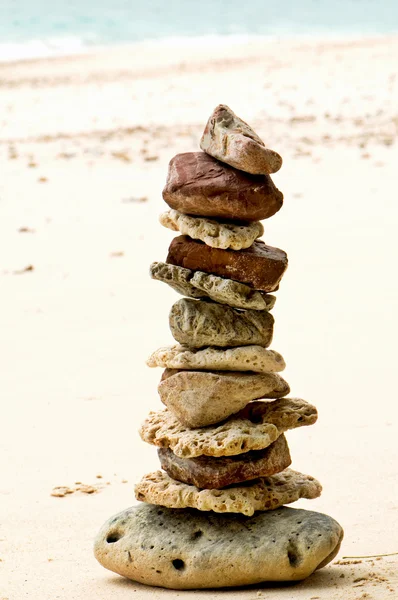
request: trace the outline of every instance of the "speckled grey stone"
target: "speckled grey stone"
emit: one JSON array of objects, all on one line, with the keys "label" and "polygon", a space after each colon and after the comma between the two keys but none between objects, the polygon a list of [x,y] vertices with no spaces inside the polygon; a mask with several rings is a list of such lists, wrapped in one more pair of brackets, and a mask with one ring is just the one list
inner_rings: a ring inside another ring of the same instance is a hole
[{"label": "speckled grey stone", "polygon": [[174,338],[181,344],[196,348],[207,346],[230,347],[249,345],[253,344],[268,347],[272,340],[274,320],[270,312],[264,311],[255,311],[251,310],[243,311],[219,304],[210,302],[192,300],[184,298],[178,301],[172,306],[169,317],[169,325]]},{"label": "speckled grey stone", "polygon": [[94,552],[97,559],[105,568],[142,584],[173,589],[197,589],[239,586],[276,581],[298,581],[304,579],[330,562],[337,555],[343,536],[343,530],[335,520],[324,514],[305,510],[283,507],[274,511],[256,512],[252,517],[236,514],[217,514],[189,509],[168,509],[146,503],[126,510],[109,519],[101,529],[95,541]]},{"label": "speckled grey stone", "polygon": [[195,271],[179,266],[161,262],[153,262],[150,267],[150,274],[152,278],[166,283],[176,291],[182,295],[197,299],[209,298],[216,302],[238,308],[256,310],[271,310],[274,306],[276,300],[276,296],[259,291],[239,282],[199,271]]}]

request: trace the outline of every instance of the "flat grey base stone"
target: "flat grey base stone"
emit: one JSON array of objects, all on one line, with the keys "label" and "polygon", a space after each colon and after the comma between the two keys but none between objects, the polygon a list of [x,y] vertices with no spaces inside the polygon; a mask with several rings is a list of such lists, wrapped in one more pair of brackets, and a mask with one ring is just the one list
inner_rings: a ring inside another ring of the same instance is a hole
[{"label": "flat grey base stone", "polygon": [[289,582],[302,580],[327,564],[336,556],[343,538],[343,529],[333,518],[321,513],[284,507],[273,511],[255,513],[251,518],[236,514],[224,515],[205,513],[192,509],[169,509],[153,505],[143,504],[125,510],[108,520],[97,535],[94,548],[95,557],[105,568],[143,584],[173,589],[200,589],[250,585],[263,582]]}]

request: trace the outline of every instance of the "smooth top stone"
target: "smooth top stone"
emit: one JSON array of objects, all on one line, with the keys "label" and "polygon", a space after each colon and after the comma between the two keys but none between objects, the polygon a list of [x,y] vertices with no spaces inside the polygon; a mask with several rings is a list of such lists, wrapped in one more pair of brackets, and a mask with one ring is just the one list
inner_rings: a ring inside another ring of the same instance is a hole
[{"label": "smooth top stone", "polygon": [[200,240],[209,246],[222,249],[230,249],[236,251],[250,247],[256,239],[262,236],[264,232],[263,226],[260,222],[256,222],[245,224],[221,222],[207,218],[187,215],[175,210],[171,210],[160,215],[159,219],[161,224],[165,227],[174,231],[180,231],[183,235],[187,235],[191,238]]},{"label": "smooth top stone", "polygon": [[165,201],[171,208],[186,214],[245,222],[258,221],[269,218],[281,208],[283,201],[283,195],[276,187],[268,175],[251,175],[235,169],[216,160],[204,152],[178,154],[170,161],[166,185],[163,191],[163,197]]},{"label": "smooth top stone", "polygon": [[252,400],[260,398],[280,398],[287,395],[290,391],[289,386],[285,380],[275,373],[246,373],[230,371],[198,371],[165,369],[158,390],[161,400],[175,415],[184,426],[191,427],[202,427],[222,421],[243,408]]},{"label": "smooth top stone", "polygon": [[111,517],[102,527],[95,541],[94,551],[96,559],[106,568],[123,576],[143,584],[174,589],[197,589],[241,586],[276,581],[285,582],[302,580],[327,564],[336,556],[343,538],[343,530],[335,520],[322,513],[284,507],[273,511],[257,512],[251,517],[235,514],[217,514],[189,509],[169,509],[147,504],[140,504]]},{"label": "smooth top stone", "polygon": [[281,249],[267,245],[261,240],[255,241],[251,247],[241,251],[225,250],[210,247],[203,243],[185,236],[178,236],[171,241],[166,262],[196,271],[197,270],[238,281],[255,289],[270,292],[277,290],[288,264],[287,254]]},{"label": "smooth top stone", "polygon": [[186,428],[169,410],[151,411],[146,419],[140,427],[139,433],[143,441],[158,447],[169,448],[178,456],[184,458],[192,458],[203,455],[216,457],[242,454],[251,450],[260,450],[269,446],[283,433],[290,429],[311,425],[317,421],[317,411],[314,406],[299,398],[284,398],[273,401],[253,401],[236,414],[221,423],[200,428]]},{"label": "smooth top stone", "polygon": [[207,346],[226,347],[253,345],[269,346],[272,340],[274,319],[268,311],[256,311],[250,310],[242,311],[220,304],[183,298],[172,305],[169,317],[169,324],[172,335],[179,343],[195,348]]},{"label": "smooth top stone", "polygon": [[264,143],[248,124],[241,119],[226,105],[218,105],[213,112],[206,125],[200,144],[201,149],[215,158],[245,172],[253,174],[268,174],[277,172],[282,167],[282,158],[278,153],[265,147]]},{"label": "smooth top stone", "polygon": [[284,505],[292,503],[302,498],[311,499],[318,498],[323,488],[316,479],[308,475],[287,468],[283,472],[267,477],[257,479],[223,489],[208,489],[200,490],[196,486],[176,481],[166,473],[159,471],[145,475],[135,486],[135,494],[137,500],[170,508],[195,508],[202,511],[213,511],[219,513],[241,513],[251,517],[258,510],[272,510]]}]

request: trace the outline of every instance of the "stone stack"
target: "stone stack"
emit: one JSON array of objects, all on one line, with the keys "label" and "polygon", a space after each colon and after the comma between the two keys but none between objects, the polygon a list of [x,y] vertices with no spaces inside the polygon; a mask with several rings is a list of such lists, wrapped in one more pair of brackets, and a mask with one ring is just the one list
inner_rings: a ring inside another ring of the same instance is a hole
[{"label": "stone stack", "polygon": [[158,389],[165,410],[151,412],[139,431],[143,440],[157,447],[162,469],[146,475],[135,487],[136,498],[146,503],[123,512],[108,521],[98,535],[95,548],[96,557],[105,567],[141,583],[176,589],[204,588],[246,585],[266,581],[299,581],[328,563],[337,554],[343,535],[341,525],[325,514],[283,507],[301,498],[313,499],[321,494],[321,486],[315,478],[290,469],[291,459],[285,433],[291,429],[311,425],[317,420],[316,408],[302,399],[288,397],[290,386],[279,374],[285,367],[283,356],[269,348],[272,340],[274,321],[271,311],[277,299],[271,293],[277,290],[288,263],[286,253],[259,240],[264,231],[261,220],[271,217],[282,207],[283,196],[269,177],[281,167],[282,158],[267,148],[253,130],[227,107],[220,104],[211,115],[201,141],[202,152],[181,153],[171,160],[163,198],[171,209],[160,217],[162,225],[182,234],[172,240],[166,261],[151,264],[151,278],[167,283],[183,296],[172,306],[169,319],[171,332],[178,345],[158,349],[148,360],[148,366],[165,368]]}]

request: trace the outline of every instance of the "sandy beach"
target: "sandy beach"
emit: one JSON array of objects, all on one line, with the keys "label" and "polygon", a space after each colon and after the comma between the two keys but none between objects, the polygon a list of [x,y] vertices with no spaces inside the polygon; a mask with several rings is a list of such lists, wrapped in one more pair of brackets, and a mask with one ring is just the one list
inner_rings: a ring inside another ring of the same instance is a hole
[{"label": "sandy beach", "polygon": [[[326,600],[398,600],[398,492],[397,405],[393,376],[396,364],[398,281],[396,276],[398,201],[398,36],[355,40],[189,42],[186,46],[149,43],[107,48],[85,55],[0,64],[0,286],[1,294],[0,391],[2,410],[0,505],[0,600],[55,600],[211,598]],[[164,259],[173,234],[158,223],[168,162],[177,152],[197,150],[201,132],[212,109],[223,102],[253,126],[268,145],[284,157],[284,167],[272,178],[285,196],[284,208],[265,223],[265,242],[284,249],[289,254],[289,268],[277,294],[273,348],[282,353],[288,366],[283,375],[296,395],[318,406],[320,420],[314,427],[288,433],[294,468],[319,478],[325,490],[318,500],[298,502],[295,506],[328,513],[342,523],[346,534],[340,554],[331,565],[293,587],[265,586],[247,590],[176,592],[140,586],[103,569],[93,558],[92,541],[106,518],[135,503],[132,485],[146,472],[158,468],[157,451],[141,441],[136,430],[149,411],[162,407],[156,389],[162,371],[146,367],[145,360],[154,349],[172,343],[167,315],[178,294],[148,277],[149,263]],[[62,497],[51,496],[55,486],[66,486]]]}]

